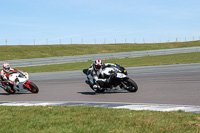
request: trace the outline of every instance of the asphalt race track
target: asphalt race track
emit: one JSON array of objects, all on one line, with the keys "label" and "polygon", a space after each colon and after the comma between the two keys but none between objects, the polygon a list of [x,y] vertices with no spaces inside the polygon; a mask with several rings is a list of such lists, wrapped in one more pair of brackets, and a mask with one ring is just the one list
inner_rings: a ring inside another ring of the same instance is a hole
[{"label": "asphalt race track", "polygon": [[200,63],[196,63],[192,64],[172,65],[161,66],[141,67],[137,67],[127,68],[129,76],[138,84],[139,88],[136,93],[132,93],[120,90],[109,91],[108,91],[103,94],[96,94],[84,82],[86,78],[82,71],[72,71],[58,72],[36,73],[30,73],[30,80],[36,84],[40,90],[38,94],[32,94],[28,92],[21,93],[17,93],[12,95],[7,94],[2,88],[0,91],[0,101],[13,102],[21,101],[22,102],[34,101],[43,102],[79,102],[117,103],[121,103],[144,104],[142,103],[151,104],[164,104],[181,105],[185,105],[200,106]]}]

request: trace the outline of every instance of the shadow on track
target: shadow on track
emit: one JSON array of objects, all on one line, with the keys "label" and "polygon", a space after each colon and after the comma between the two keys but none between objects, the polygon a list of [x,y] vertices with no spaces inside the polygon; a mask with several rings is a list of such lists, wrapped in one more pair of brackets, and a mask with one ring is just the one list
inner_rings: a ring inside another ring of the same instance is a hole
[{"label": "shadow on track", "polygon": [[76,92],[84,95],[95,95],[104,94],[102,95],[110,94],[123,93],[129,93],[131,92],[123,91],[106,91],[103,93],[89,92]]},{"label": "shadow on track", "polygon": [[0,93],[0,95],[16,95],[29,94],[34,94],[32,93],[25,93],[27,92],[17,93],[11,94],[4,92],[6,93]]}]

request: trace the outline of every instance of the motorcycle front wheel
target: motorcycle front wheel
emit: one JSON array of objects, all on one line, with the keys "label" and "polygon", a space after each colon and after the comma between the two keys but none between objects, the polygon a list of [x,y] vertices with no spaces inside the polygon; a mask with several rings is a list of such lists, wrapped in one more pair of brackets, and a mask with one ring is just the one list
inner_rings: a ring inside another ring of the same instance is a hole
[{"label": "motorcycle front wheel", "polygon": [[131,79],[129,78],[124,81],[123,82],[121,86],[121,88],[123,88],[130,92],[136,92],[138,89],[138,87],[136,83],[134,83],[136,82]]},{"label": "motorcycle front wheel", "polygon": [[34,93],[38,93],[39,91],[38,87],[32,82],[29,83],[30,89],[27,89],[31,92]]}]

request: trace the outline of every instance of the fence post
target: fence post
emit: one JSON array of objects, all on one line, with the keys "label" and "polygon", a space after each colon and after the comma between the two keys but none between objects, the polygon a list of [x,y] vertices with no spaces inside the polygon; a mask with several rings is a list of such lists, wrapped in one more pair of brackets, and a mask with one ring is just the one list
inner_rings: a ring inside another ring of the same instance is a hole
[{"label": "fence post", "polygon": [[5,45],[7,46],[7,38],[5,41]]}]

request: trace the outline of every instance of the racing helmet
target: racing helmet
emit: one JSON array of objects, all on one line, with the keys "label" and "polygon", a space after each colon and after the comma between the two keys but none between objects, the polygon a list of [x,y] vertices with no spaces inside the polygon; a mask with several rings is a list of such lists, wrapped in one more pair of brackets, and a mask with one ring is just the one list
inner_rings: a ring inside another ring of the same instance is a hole
[{"label": "racing helmet", "polygon": [[3,66],[3,70],[5,73],[9,73],[10,71],[10,65],[8,63],[4,63]]},{"label": "racing helmet", "polygon": [[94,69],[97,71],[98,71],[103,67],[104,63],[100,60],[95,60],[95,62],[93,64]]}]

